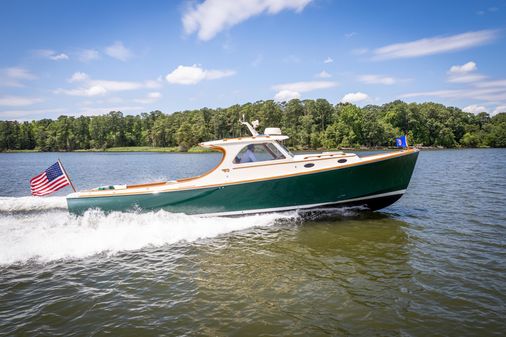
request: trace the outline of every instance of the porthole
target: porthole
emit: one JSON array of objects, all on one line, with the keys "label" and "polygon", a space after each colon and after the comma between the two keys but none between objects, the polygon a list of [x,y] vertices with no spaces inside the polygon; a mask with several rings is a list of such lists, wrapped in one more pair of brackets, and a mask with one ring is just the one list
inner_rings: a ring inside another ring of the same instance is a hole
[{"label": "porthole", "polygon": [[346,163],[347,161],[347,159],[340,159],[339,158],[338,163]]},{"label": "porthole", "polygon": [[312,163],[308,163],[303,166],[306,168],[310,168],[314,166],[314,164]]}]

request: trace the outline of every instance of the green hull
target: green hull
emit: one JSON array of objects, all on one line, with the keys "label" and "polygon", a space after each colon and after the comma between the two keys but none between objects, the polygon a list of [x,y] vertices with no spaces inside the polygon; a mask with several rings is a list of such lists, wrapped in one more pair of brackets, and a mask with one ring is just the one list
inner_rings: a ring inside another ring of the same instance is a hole
[{"label": "green hull", "polygon": [[117,211],[140,210],[146,211],[162,209],[171,212],[191,214],[207,214],[222,213],[226,215],[275,211],[304,208],[317,208],[329,206],[364,205],[372,209],[384,208],[397,200],[408,186],[419,152],[410,153],[389,159],[336,169],[275,179],[187,190],[179,190],[154,194],[145,194],[118,196],[67,198],[70,213],[81,214],[89,208],[97,208],[106,211]]}]

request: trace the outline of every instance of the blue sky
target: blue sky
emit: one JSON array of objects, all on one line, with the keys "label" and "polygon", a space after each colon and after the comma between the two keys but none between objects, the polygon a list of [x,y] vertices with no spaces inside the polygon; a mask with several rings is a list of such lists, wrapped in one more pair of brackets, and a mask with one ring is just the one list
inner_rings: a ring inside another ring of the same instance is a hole
[{"label": "blue sky", "polygon": [[4,0],[0,5],[0,119],[26,120],[56,117],[60,115],[94,115],[118,109],[130,115],[159,109],[166,113],[204,107],[221,107],[267,99],[286,100],[293,98],[325,98],[332,103],[351,102],[358,105],[381,104],[397,99],[409,102],[433,101],[462,108],[470,112],[486,111],[493,114],[506,109],[506,1],[493,0],[471,1],[353,1],[307,0],[107,1],[14,1]]}]

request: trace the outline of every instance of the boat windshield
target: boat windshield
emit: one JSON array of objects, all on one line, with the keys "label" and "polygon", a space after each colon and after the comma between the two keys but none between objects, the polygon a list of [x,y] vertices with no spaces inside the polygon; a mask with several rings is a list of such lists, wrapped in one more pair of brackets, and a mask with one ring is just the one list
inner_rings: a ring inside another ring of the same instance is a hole
[{"label": "boat windshield", "polygon": [[285,155],[272,143],[262,143],[258,144],[250,144],[244,147],[238,154],[235,158],[233,162],[237,164],[260,161],[274,160],[285,159]]},{"label": "boat windshield", "polygon": [[290,157],[294,157],[293,153],[292,153],[284,146],[282,142],[278,141],[275,142],[280,146],[278,147],[281,147]]}]

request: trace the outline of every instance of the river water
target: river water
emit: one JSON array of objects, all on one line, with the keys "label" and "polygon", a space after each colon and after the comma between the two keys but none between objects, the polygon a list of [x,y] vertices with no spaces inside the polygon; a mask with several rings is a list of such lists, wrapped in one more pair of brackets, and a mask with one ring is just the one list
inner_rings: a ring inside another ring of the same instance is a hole
[{"label": "river water", "polygon": [[52,197],[39,198],[29,197],[28,179],[60,158],[79,189],[101,185],[169,180],[202,173],[219,162],[219,154],[97,153],[68,153],[0,154],[0,336],[27,335],[209,336],[292,336],[379,335],[426,336],[505,335],[506,328],[506,150],[501,149],[421,151],[411,183],[406,194],[395,204],[379,212],[362,213],[353,209],[337,210],[318,218],[303,219],[295,212],[231,218],[203,218],[160,211],[146,214],[88,212],[80,218],[67,214],[64,195],[70,192],[69,187]]}]

